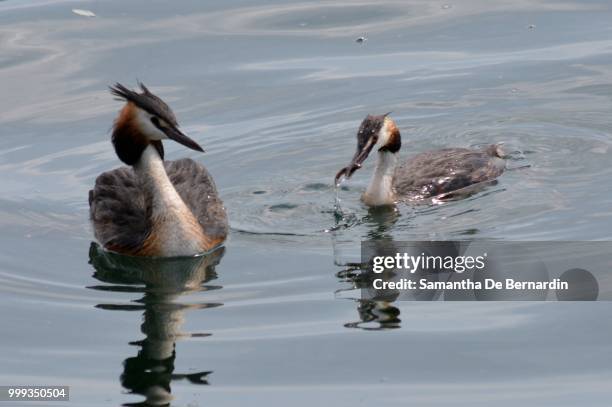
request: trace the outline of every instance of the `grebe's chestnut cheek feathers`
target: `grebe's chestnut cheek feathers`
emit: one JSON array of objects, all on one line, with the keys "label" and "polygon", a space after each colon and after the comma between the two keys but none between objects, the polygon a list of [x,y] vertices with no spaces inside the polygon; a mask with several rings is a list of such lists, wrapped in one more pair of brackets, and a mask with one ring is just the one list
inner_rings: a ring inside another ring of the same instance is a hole
[{"label": "grebe's chestnut cheek feathers", "polygon": [[383,125],[379,133],[377,145],[379,151],[384,152],[397,153],[401,148],[401,137],[400,132],[394,121],[389,117],[385,116]]}]

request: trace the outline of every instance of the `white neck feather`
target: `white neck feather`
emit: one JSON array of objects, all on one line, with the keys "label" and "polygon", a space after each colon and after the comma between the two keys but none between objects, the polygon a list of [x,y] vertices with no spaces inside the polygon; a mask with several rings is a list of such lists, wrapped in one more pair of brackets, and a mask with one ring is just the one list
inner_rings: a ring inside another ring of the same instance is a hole
[{"label": "white neck feather", "polygon": [[363,202],[369,206],[392,205],[395,203],[395,194],[393,190],[393,178],[398,159],[398,154],[385,151],[379,151],[376,167],[372,178],[368,187],[362,197]]},{"label": "white neck feather", "polygon": [[198,233],[199,225],[193,214],[184,202],[174,187],[165,170],[163,161],[154,147],[150,145],[144,149],[139,162],[133,167],[150,200],[151,210],[151,218],[153,225],[153,232],[158,236],[161,243],[161,256],[184,256],[196,254],[203,251],[202,243]]},{"label": "white neck feather", "polygon": [[174,209],[182,209],[186,207],[166,173],[163,161],[154,147],[150,144],[144,150],[139,161],[134,167],[135,171],[152,200],[152,216],[155,217],[165,214]]}]

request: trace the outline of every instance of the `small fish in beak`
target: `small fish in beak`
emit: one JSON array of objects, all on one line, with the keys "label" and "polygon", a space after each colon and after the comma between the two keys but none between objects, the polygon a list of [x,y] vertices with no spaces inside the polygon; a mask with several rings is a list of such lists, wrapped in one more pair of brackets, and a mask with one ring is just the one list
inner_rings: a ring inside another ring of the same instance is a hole
[{"label": "small fish in beak", "polygon": [[388,114],[375,116],[369,115],[362,121],[357,136],[357,150],[353,158],[349,164],[338,172],[335,177],[335,182],[337,186],[343,177],[350,178],[355,171],[359,169],[377,143],[378,141],[379,133],[384,124],[385,119]]},{"label": "small fish in beak", "polygon": [[357,151],[354,156],[349,165],[343,168],[337,173],[335,178],[335,182],[338,183],[341,177],[350,178],[354,172],[358,169],[360,169],[363,163],[367,158],[376,143],[376,137],[371,137],[366,144],[362,149]]}]

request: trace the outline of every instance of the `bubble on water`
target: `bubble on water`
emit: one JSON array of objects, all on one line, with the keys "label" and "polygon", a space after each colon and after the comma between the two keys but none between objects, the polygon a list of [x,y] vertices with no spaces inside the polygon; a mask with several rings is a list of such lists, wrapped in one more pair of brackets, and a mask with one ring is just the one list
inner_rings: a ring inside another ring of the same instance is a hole
[{"label": "bubble on water", "polygon": [[72,9],[72,12],[75,14],[86,17],[93,17],[97,16],[93,12],[89,10],[79,9]]}]

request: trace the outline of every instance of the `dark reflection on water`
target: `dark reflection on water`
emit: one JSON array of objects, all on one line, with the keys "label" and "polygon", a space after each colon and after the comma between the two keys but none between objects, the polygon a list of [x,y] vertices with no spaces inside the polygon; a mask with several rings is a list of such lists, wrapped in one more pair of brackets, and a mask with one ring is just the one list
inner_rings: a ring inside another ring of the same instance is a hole
[{"label": "dark reflection on water", "polygon": [[[377,290],[374,296],[370,298],[350,298],[356,303],[359,320],[345,323],[345,328],[357,328],[365,330],[379,330],[401,328],[400,309],[393,304],[399,300],[400,290]],[[364,237],[364,241],[372,242],[375,248],[374,252],[381,255],[395,255],[400,249],[395,247],[392,232],[394,226],[400,218],[400,213],[395,206],[383,206],[385,207],[370,208],[362,221],[368,227],[368,231]],[[366,288],[371,288],[373,275],[367,271],[367,267],[362,258],[360,262],[343,264],[346,268],[335,275],[343,283],[349,283],[348,287],[337,290],[336,294],[344,292],[357,293]],[[449,242],[441,246],[435,246],[440,253],[429,251],[431,254],[458,255],[462,252],[457,243]],[[412,299],[419,301],[431,301],[437,299],[442,293],[438,290],[418,290]],[[346,217],[339,206],[336,218],[336,226]],[[440,279],[438,275],[430,273],[421,275],[430,281]],[[332,242],[336,239],[335,230],[332,234]]]},{"label": "dark reflection on water", "polygon": [[104,303],[96,305],[97,308],[114,311],[144,311],[141,332],[145,335],[144,339],[129,343],[139,348],[136,356],[128,357],[124,360],[122,373],[120,377],[121,385],[131,393],[144,396],[146,401],[123,404],[127,406],[169,406],[172,399],[171,381],[185,380],[197,385],[207,385],[209,376],[213,372],[205,370],[192,373],[175,373],[176,341],[186,337],[207,337],[212,333],[186,333],[181,331],[188,310],[204,309],[221,306],[221,303],[201,303],[193,304],[180,302],[181,296],[191,292],[221,289],[223,287],[206,284],[217,278],[215,270],[224,254],[224,248],[220,248],[204,256],[189,258],[154,259],[123,256],[106,252],[93,242],[90,249],[90,263],[95,269],[93,276],[98,280],[107,284],[88,287],[95,290],[137,293],[140,298],[134,299],[128,304],[114,304]]},{"label": "dark reflection on water", "polygon": [[[343,325],[347,328],[357,328],[365,330],[377,330],[401,328],[400,309],[392,305],[395,298],[390,298],[384,301],[379,301],[355,298],[359,320],[347,322]],[[395,206],[384,206],[369,209],[367,214],[361,221],[369,227],[366,236],[366,240],[385,242],[393,241],[393,237],[390,233],[394,224],[398,221],[400,214]],[[360,263],[345,264],[346,268],[335,275],[342,283],[349,283],[349,288],[336,290],[336,294],[345,291],[352,291],[366,286],[367,282],[363,277],[361,262]],[[347,218],[347,214],[343,212],[339,206],[335,218],[337,227]],[[335,230],[332,236],[335,240]]]},{"label": "dark reflection on water", "polygon": [[400,214],[396,207],[392,206],[382,206],[384,207],[370,208],[364,220],[370,226],[366,236],[368,240],[393,240],[391,233],[393,227],[399,219]]},{"label": "dark reflection on water", "polygon": [[359,328],[365,330],[372,330],[395,329],[401,327],[400,310],[390,302],[366,300],[357,300],[358,307],[357,308],[360,320],[357,322],[347,322],[344,326],[348,328]]},{"label": "dark reflection on water", "polygon": [[[376,330],[395,329],[401,327],[400,310],[392,304],[396,298],[392,298],[384,301],[356,298],[352,299],[357,306],[358,320],[346,322],[343,327],[350,328],[357,328],[365,330]],[[351,266],[337,273],[336,276],[341,283],[349,283],[350,288],[337,290],[336,293],[344,291],[348,292],[365,287],[367,283],[364,279],[361,270],[361,266]]]},{"label": "dark reflection on water", "polygon": [[[374,300],[359,298],[348,298],[355,302],[357,308],[358,320],[344,323],[344,327],[349,328],[355,328],[374,331],[377,330],[396,329],[401,327],[400,309],[393,305],[398,295],[382,300]],[[354,264],[337,273],[336,276],[341,283],[349,283],[348,288],[343,288],[336,291],[336,295],[343,292],[351,293],[366,287],[368,283],[364,277],[361,264]]]}]

